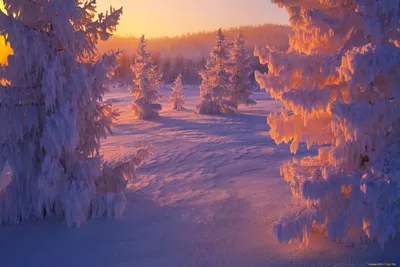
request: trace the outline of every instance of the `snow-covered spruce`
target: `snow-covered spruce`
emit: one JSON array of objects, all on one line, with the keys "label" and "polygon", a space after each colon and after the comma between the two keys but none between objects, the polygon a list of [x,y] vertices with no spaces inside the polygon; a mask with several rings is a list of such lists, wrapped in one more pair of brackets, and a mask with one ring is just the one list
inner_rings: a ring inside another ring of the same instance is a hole
[{"label": "snow-covered spruce", "polygon": [[230,87],[231,99],[237,107],[240,105],[256,105],[256,102],[249,97],[252,95],[252,86],[250,81],[251,67],[251,59],[245,47],[244,35],[240,33],[234,43],[233,47],[231,51],[230,60],[230,67],[228,71],[230,75]]},{"label": "snow-covered spruce", "polygon": [[[291,152],[296,153],[300,142],[306,142],[308,146],[330,144],[319,149],[317,156],[286,162],[281,168],[281,172],[291,187],[293,196],[303,207],[295,213],[280,219],[274,230],[280,243],[298,238],[302,242],[306,242],[311,231],[316,228],[325,229],[331,240],[353,237],[357,240],[376,240],[383,246],[389,239],[400,232],[400,133],[399,123],[400,97],[398,84],[400,80],[400,32],[399,1],[314,1],[295,1],[273,0],[278,4],[287,8],[294,32],[290,39],[290,50],[285,53],[269,48],[264,52],[255,51],[263,63],[268,63],[270,73],[264,75],[257,73],[257,80],[273,97],[282,102],[285,107],[281,113],[268,116],[268,122],[271,127],[270,135],[276,143],[291,142]],[[294,111],[290,117],[285,110]]]},{"label": "snow-covered spruce", "polygon": [[184,88],[182,82],[182,76],[183,75],[179,74],[174,82],[174,86],[172,87],[172,91],[170,96],[169,97],[169,101],[172,106],[173,110],[177,110],[182,111],[180,110],[185,110],[184,105],[185,104],[183,92]]},{"label": "snow-covered spruce", "polygon": [[[13,50],[13,55],[9,56],[7,65],[1,67],[2,77],[8,81],[6,86],[0,86],[0,120],[3,125],[8,125],[0,130],[0,173],[5,165],[10,166],[12,171],[12,180],[0,194],[0,224],[9,223],[18,223],[32,219],[41,219],[54,216],[63,216],[69,226],[78,226],[90,217],[106,215],[108,210],[118,209],[114,214],[121,214],[122,185],[115,191],[114,181],[102,173],[103,168],[100,153],[100,139],[105,137],[118,113],[111,105],[101,100],[106,90],[105,86],[116,61],[116,54],[104,55],[96,60],[96,45],[99,40],[107,40],[115,30],[123,9],[110,9],[109,13],[99,15],[97,20],[93,20],[96,15],[96,1],[88,1],[81,5],[77,1],[71,0],[56,1],[4,0],[7,14],[0,11],[0,32],[6,39]],[[104,188],[98,187],[101,181],[111,185]],[[101,198],[106,198],[107,208]],[[125,162],[132,162],[133,157]]]},{"label": "snow-covered spruce", "polygon": [[160,103],[160,95],[157,91],[161,85],[161,75],[157,71],[152,62],[151,53],[147,51],[147,41],[143,34],[140,40],[133,69],[134,75],[133,86],[130,90],[135,99],[132,103],[132,108],[135,116],[139,119],[147,120],[157,118],[162,107]]},{"label": "snow-covered spruce", "polygon": [[230,83],[228,70],[229,68],[229,48],[221,29],[219,29],[217,34],[215,46],[214,47],[210,54],[210,59],[206,61],[205,69],[199,73],[202,78],[202,83],[200,87],[200,103],[196,109],[196,113],[203,114],[210,114],[227,113],[232,112],[238,108],[231,99],[232,95],[230,89]]}]

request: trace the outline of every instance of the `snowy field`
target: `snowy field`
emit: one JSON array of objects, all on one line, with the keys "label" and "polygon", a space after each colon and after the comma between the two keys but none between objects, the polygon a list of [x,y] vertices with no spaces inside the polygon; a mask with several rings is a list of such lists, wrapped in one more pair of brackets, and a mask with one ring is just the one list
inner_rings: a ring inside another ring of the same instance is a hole
[{"label": "snowy field", "polygon": [[[360,247],[354,247],[339,243],[331,243],[323,235],[313,234],[309,248],[300,248],[298,244],[284,245],[278,244],[272,234],[272,227],[280,215],[290,210],[291,194],[279,172],[280,164],[292,156],[287,145],[276,146],[269,136],[266,116],[271,112],[280,111],[280,104],[269,99],[266,93],[256,93],[254,97],[258,102],[257,106],[241,109],[239,114],[215,116],[196,115],[192,112],[199,98],[199,90],[195,87],[185,88],[188,111],[174,112],[166,103],[167,97],[162,100],[164,106],[160,118],[154,121],[134,121],[128,105],[132,97],[121,89],[115,90],[106,96],[122,111],[120,119],[114,128],[114,135],[104,141],[102,150],[107,158],[147,143],[152,143],[156,152],[154,156],[138,169],[140,177],[127,192],[128,205],[123,217],[116,219],[98,219],[87,223],[79,229],[68,229],[60,220],[31,222],[22,225],[0,227],[0,267],[166,267],[218,267],[317,266],[366,266],[370,263],[400,263],[400,240],[390,241],[383,253],[377,244]],[[299,157],[307,153],[305,146],[300,147]],[[161,92],[164,96],[168,96],[168,89],[164,88]]]}]

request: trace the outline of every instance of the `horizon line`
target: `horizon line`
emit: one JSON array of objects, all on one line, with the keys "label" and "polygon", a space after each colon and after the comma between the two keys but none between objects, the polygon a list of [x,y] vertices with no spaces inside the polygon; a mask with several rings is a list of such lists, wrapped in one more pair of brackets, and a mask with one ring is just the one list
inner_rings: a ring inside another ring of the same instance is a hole
[{"label": "horizon line", "polygon": [[[180,34],[173,35],[151,36],[145,39],[151,40],[158,39],[171,39],[180,38],[189,35],[203,34],[212,33],[219,30],[220,28],[223,30],[227,31],[245,27],[253,27],[269,25],[274,26],[284,26],[291,27],[291,25],[289,24],[274,23],[268,22],[264,22],[266,23],[254,24],[249,24],[234,26],[229,27],[225,27],[225,28],[221,27],[209,30],[200,30],[191,32],[187,32]],[[138,35],[128,34],[120,34],[116,33],[111,37],[131,38],[135,38],[140,39],[142,35],[148,36],[145,34]]]}]

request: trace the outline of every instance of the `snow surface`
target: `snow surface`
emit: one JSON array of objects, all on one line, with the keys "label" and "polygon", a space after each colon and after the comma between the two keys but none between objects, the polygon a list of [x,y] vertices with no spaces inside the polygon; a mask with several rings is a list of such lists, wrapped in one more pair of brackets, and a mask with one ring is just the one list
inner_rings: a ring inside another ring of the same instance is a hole
[{"label": "snow surface", "polygon": [[[371,262],[400,263],[400,239],[390,241],[383,252],[377,243],[359,248],[339,243],[331,243],[322,234],[312,234],[310,247],[300,248],[298,244],[280,245],[273,236],[272,227],[281,215],[286,213],[291,207],[291,193],[279,172],[280,165],[292,157],[288,145],[276,146],[269,136],[266,116],[271,112],[278,112],[281,107],[280,103],[271,100],[265,92],[254,93],[253,97],[257,102],[257,106],[241,108],[238,114],[218,115],[197,115],[192,112],[199,101],[199,89],[195,87],[185,87],[186,111],[173,111],[167,103],[170,87],[161,89],[163,109],[158,119],[153,121],[139,121],[134,119],[129,103],[132,99],[127,90],[118,87],[106,96],[122,111],[121,117],[114,129],[114,135],[103,142],[102,151],[107,159],[151,141],[156,153],[137,170],[139,177],[128,190],[126,210],[123,217],[116,219],[105,218],[90,221],[77,229],[69,229],[58,220],[37,221],[18,225],[0,227],[0,267],[34,266],[47,267],[103,267],[157,267],[202,266],[209,267],[320,266],[366,266]],[[315,147],[308,153],[305,145],[300,145],[297,157],[301,157],[317,153]]]}]

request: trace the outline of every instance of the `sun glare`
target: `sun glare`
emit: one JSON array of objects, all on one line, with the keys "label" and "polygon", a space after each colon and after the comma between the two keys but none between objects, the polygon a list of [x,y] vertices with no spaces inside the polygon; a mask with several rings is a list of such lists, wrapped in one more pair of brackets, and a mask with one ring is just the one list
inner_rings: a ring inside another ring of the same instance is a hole
[{"label": "sun glare", "polygon": [[3,0],[0,0],[0,11],[4,13],[6,13],[4,6]]},{"label": "sun glare", "polygon": [[8,61],[8,56],[13,54],[13,51],[8,43],[7,45],[3,36],[0,36],[0,65],[7,65]]},{"label": "sun glare", "polygon": [[[0,65],[7,65],[8,63],[8,56],[13,54],[13,52],[11,48],[8,44],[5,43],[5,40],[3,36],[0,36]],[[4,85],[8,84],[8,81],[0,77],[0,85]]]},{"label": "sun glare", "polygon": [[[13,54],[13,51],[8,43],[7,45],[3,36],[0,36],[0,65],[7,65],[8,63],[8,56]],[[5,13],[4,5],[2,0],[0,0],[0,10]],[[0,77],[0,84],[3,85],[7,84],[7,81]]]}]

